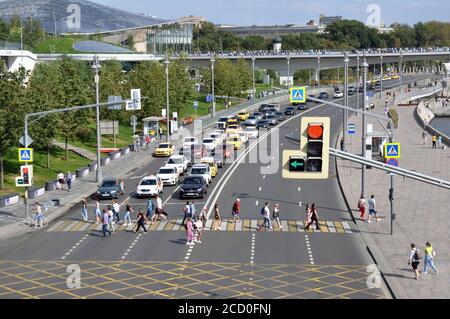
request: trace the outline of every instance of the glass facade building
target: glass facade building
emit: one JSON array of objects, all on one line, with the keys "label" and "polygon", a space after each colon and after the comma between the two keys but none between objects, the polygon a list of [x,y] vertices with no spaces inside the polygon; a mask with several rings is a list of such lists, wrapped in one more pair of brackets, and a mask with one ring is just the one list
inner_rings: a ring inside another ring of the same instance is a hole
[{"label": "glass facade building", "polygon": [[150,28],[147,33],[147,52],[153,54],[164,54],[169,51],[174,52],[192,52],[193,32],[194,25],[190,23],[185,23],[181,24],[175,23],[173,24]]}]

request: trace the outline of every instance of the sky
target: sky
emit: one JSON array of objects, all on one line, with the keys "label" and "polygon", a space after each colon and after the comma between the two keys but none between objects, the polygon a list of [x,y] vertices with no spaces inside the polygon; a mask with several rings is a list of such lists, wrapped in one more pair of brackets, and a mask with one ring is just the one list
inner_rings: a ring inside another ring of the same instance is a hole
[{"label": "sky", "polygon": [[190,15],[203,16],[209,21],[218,24],[243,25],[260,25],[293,24],[304,25],[310,20],[318,21],[319,14],[323,13],[328,16],[340,15],[347,19],[355,19],[366,23],[369,16],[373,18],[373,13],[367,11],[369,5],[374,4],[379,6],[381,20],[388,26],[395,22],[413,24],[422,21],[436,20],[445,22],[450,21],[450,0],[411,0],[407,1],[401,0],[325,0],[317,1],[311,0],[307,1],[301,0],[168,0],[164,1],[146,0],[134,0],[130,1],[118,0],[90,0],[95,2],[135,13],[142,13],[169,19]]}]

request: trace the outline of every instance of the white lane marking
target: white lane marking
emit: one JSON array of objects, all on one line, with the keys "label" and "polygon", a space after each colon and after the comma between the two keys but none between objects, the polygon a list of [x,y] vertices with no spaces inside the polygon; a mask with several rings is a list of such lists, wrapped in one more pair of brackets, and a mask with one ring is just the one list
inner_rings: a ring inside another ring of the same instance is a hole
[{"label": "white lane marking", "polygon": [[210,230],[212,225],[213,221],[214,220],[211,219],[207,220],[207,221],[205,225],[205,230]]},{"label": "white lane marking", "polygon": [[256,220],[251,220],[251,231],[256,231],[258,225],[258,221]]},{"label": "white lane marking", "polygon": [[78,221],[74,221],[70,223],[69,224],[69,225],[64,228],[63,232],[67,232],[71,229],[77,224],[80,222]]},{"label": "white lane marking", "polygon": [[301,187],[298,187],[298,192],[301,192]]},{"label": "white lane marking", "polygon": [[283,226],[282,230],[283,232],[287,232],[289,231],[288,226],[288,222],[286,220],[282,220],[281,222],[282,228]]},{"label": "white lane marking", "polygon": [[134,247],[137,242],[142,236],[144,234],[140,233],[130,246],[128,247],[124,254],[121,258],[121,259],[125,259],[130,252]]},{"label": "white lane marking", "polygon": [[265,179],[266,177],[266,175],[262,175],[264,176],[261,178]]},{"label": "white lane marking", "polygon": [[304,226],[303,222],[299,221],[297,221],[296,224],[297,224],[297,228],[298,232],[304,232],[305,230],[304,231]]},{"label": "white lane marking", "polygon": [[305,241],[307,245],[307,251],[310,262],[310,264],[314,265],[314,260],[312,250],[309,244],[309,237],[306,233],[305,235]]},{"label": "white lane marking", "polygon": [[[256,234],[252,234],[251,245],[250,263],[252,265],[254,264],[255,252],[255,246]],[[251,279],[252,281],[252,278]]]},{"label": "white lane marking", "polygon": [[259,187],[259,192],[261,192],[262,188],[263,187]]},{"label": "white lane marking", "polygon": [[53,225],[53,226],[48,229],[48,232],[51,232],[55,230],[66,221],[62,220],[60,221],[59,221]]},{"label": "white lane marking", "polygon": [[169,221],[168,219],[166,220],[165,220],[161,222],[160,223],[157,228],[156,230],[158,231],[162,231]]},{"label": "white lane marking", "polygon": [[223,220],[221,224],[220,231],[226,231],[228,223],[228,221],[224,220]]},{"label": "white lane marking", "polygon": [[182,224],[183,219],[177,219],[176,222],[177,223],[173,226],[172,230],[177,231],[182,227],[181,222]]},{"label": "white lane marking", "polygon": [[259,204],[259,200],[256,200],[256,206],[260,205]]},{"label": "white lane marking", "polygon": [[236,223],[235,227],[235,231],[242,231],[242,222],[238,222],[240,223]]},{"label": "white lane marking", "polygon": [[280,146],[283,146],[283,143],[281,143]]},{"label": "white lane marking", "polygon": [[333,222],[329,221],[328,220],[327,224],[330,232],[335,233],[337,232],[335,226]]},{"label": "white lane marking", "polygon": [[302,202],[299,202],[299,207],[302,207]]},{"label": "white lane marking", "polygon": [[67,258],[73,251],[75,249],[85,240],[86,240],[88,236],[89,238],[89,234],[85,234],[71,249],[64,254],[65,255],[60,258],[63,259],[63,260]]}]

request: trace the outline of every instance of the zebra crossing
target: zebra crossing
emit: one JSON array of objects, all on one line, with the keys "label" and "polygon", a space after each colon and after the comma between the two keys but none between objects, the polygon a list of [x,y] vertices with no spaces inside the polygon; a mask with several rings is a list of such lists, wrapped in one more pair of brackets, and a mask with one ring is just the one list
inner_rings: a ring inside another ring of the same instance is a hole
[{"label": "zebra crossing", "polygon": [[[293,220],[281,220],[281,230],[275,222],[273,224],[273,232],[315,232],[341,234],[357,233],[358,231],[350,226],[349,222],[345,221],[319,221],[320,230],[316,230],[315,225],[312,225],[308,231],[304,229],[306,222]],[[87,222],[76,220],[61,220],[48,227],[45,231],[52,232],[81,232],[102,231],[102,223]],[[241,220],[239,223],[232,223],[234,221],[225,219],[221,223],[218,231],[223,232],[248,232],[257,231],[258,225],[262,224],[264,220],[250,219]],[[149,231],[186,231],[182,223],[182,218],[179,219],[165,220],[159,220],[152,224],[145,225]],[[131,231],[138,226],[134,221],[131,225],[121,224],[115,224],[114,228],[116,232],[127,231]],[[207,220],[204,230],[212,232],[213,220]]]}]

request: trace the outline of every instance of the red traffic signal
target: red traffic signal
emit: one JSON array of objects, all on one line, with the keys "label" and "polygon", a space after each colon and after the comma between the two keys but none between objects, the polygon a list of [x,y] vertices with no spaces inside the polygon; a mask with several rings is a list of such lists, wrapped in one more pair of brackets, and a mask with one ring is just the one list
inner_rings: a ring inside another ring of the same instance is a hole
[{"label": "red traffic signal", "polygon": [[318,139],[322,139],[324,129],[322,124],[310,124],[307,130],[308,138],[311,139],[317,140]]},{"label": "red traffic signal", "polygon": [[28,174],[29,172],[29,171],[28,167],[24,167],[23,170],[23,174]]}]

